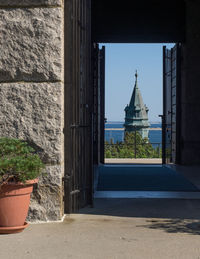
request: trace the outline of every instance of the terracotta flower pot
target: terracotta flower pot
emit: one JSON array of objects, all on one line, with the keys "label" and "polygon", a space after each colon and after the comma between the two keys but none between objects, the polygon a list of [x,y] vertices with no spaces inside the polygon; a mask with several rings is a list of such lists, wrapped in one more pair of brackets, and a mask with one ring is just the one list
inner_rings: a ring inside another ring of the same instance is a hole
[{"label": "terracotta flower pot", "polygon": [[38,179],[33,179],[35,180],[30,180],[25,183],[12,183],[14,182],[7,183],[1,187],[0,192],[0,233],[14,233],[21,232],[28,225],[25,221],[25,220],[27,216],[30,202],[30,195],[32,192],[33,188],[33,184],[38,182]]}]

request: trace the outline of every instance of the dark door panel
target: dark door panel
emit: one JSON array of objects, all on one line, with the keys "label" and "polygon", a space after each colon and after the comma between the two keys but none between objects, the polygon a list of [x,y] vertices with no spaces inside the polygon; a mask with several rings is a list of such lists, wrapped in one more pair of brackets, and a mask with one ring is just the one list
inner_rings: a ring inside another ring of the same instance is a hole
[{"label": "dark door panel", "polygon": [[94,108],[93,119],[94,127],[93,125],[94,133],[94,162],[97,166],[100,163],[104,163],[104,144],[105,112],[105,46],[102,46],[101,50],[98,45],[100,44],[94,43],[93,46],[93,77],[94,99]]},{"label": "dark door panel", "polygon": [[65,171],[64,182],[65,196],[64,200],[65,206],[65,213],[70,213],[75,212],[80,208],[92,203],[93,164],[93,160],[92,156],[93,152],[92,131],[92,114],[93,100],[92,95],[93,88],[91,80],[91,48],[90,11],[91,13],[90,1],[86,0],[66,0],[65,3],[65,125],[64,129],[65,143]]},{"label": "dark door panel", "polygon": [[177,44],[172,48],[168,50],[164,45],[163,50],[163,124],[162,128],[163,140],[163,164],[173,163],[177,163],[179,158],[180,150],[179,148],[180,144],[179,137],[180,139],[180,106],[179,104],[180,96],[180,46],[181,45]]}]

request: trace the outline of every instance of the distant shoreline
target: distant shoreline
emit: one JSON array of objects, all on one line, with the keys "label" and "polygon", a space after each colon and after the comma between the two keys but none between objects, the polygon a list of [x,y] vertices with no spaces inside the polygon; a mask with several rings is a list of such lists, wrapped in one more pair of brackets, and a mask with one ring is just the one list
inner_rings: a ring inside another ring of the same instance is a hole
[{"label": "distant shoreline", "polygon": [[[106,132],[107,130],[120,131],[124,131],[124,128],[105,128]],[[149,130],[155,130],[159,131],[163,129],[161,128],[149,128]]]}]

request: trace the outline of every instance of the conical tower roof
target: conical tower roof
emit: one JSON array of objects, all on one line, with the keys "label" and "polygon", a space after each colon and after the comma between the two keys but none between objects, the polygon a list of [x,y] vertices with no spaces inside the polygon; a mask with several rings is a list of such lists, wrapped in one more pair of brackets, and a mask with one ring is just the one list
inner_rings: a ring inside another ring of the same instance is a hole
[{"label": "conical tower roof", "polygon": [[137,117],[143,118],[144,119],[148,119],[148,114],[147,116],[148,108],[144,104],[140,90],[138,86],[138,74],[136,69],[135,78],[135,83],[134,88],[131,99],[129,105],[129,109],[133,111],[132,112],[133,118],[136,111],[137,113]]},{"label": "conical tower roof", "polygon": [[148,120],[148,109],[144,103],[142,97],[141,93],[138,86],[138,74],[136,70],[135,77],[135,83],[132,95],[130,101],[129,105],[126,106],[125,111],[126,115],[125,118],[125,122],[124,127],[125,125],[125,130],[131,131],[135,127],[139,129],[146,128],[147,128],[150,126]]}]

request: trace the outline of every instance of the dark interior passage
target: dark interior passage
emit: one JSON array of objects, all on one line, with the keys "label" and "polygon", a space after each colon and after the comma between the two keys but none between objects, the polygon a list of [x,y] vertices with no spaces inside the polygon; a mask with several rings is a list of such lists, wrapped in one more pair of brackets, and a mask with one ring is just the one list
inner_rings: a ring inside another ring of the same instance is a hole
[{"label": "dark interior passage", "polygon": [[[99,42],[106,43],[114,43],[118,42],[125,43],[175,42],[179,44],[180,48],[180,67],[172,72],[180,71],[178,78],[181,86],[176,96],[178,106],[176,107],[177,117],[171,128],[176,133],[173,139],[176,146],[175,152],[180,153],[174,158],[175,163],[182,166],[187,165],[199,165],[200,161],[200,136],[199,132],[200,124],[199,116],[200,106],[199,100],[200,96],[199,85],[199,64],[200,56],[199,47],[200,43],[199,30],[200,18],[199,14],[200,6],[199,1],[186,1],[182,0],[176,1],[170,0],[167,2],[156,0],[144,1],[132,1],[128,0],[123,3],[117,3],[113,0],[108,1],[104,0],[88,1],[74,1],[70,0],[66,9],[66,60],[65,64],[66,70],[65,77],[66,81],[65,98],[66,107],[65,138],[65,152],[66,156],[65,161],[65,211],[69,213],[77,210],[82,207],[93,203],[94,197],[94,186],[93,182],[94,174],[94,168],[98,166],[101,161],[101,156],[95,157],[97,149],[99,154],[100,139],[94,132],[98,127],[97,118],[103,114],[96,112],[94,98],[98,99],[97,83],[99,78],[98,69],[99,61],[98,56],[98,52],[94,45]],[[181,130],[173,129],[178,124]],[[167,114],[172,114],[173,110],[171,110]],[[171,184],[174,178],[172,176]],[[113,178],[111,182],[115,182]],[[167,155],[169,150],[166,150]],[[121,179],[124,179],[124,174]]]},{"label": "dark interior passage", "polygon": [[175,171],[167,167],[163,166],[133,166],[117,165],[119,166],[113,165],[104,165],[99,167],[99,177],[97,189],[99,191],[178,191],[187,192],[191,191],[193,192],[198,190],[194,185],[183,176]]}]

